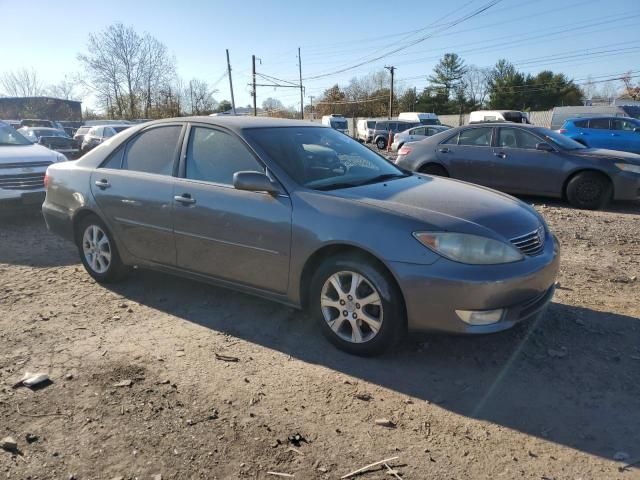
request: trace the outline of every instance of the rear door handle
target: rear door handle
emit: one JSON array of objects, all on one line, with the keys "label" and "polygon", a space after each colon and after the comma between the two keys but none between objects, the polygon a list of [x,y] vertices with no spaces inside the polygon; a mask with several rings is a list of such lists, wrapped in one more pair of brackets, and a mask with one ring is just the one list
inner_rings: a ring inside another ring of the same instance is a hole
[{"label": "rear door handle", "polygon": [[450,152],[449,148],[444,147],[439,149],[439,152],[444,153],[450,153]]},{"label": "rear door handle", "polygon": [[107,179],[100,179],[102,180],[95,181],[95,185],[100,188],[103,189],[109,188],[111,186]]},{"label": "rear door handle", "polygon": [[502,159],[506,158],[506,154],[502,152],[497,152],[499,153],[494,153],[495,156]]},{"label": "rear door handle", "polygon": [[185,193],[183,194],[174,196],[174,200],[185,205],[194,204],[196,203],[196,201],[189,193]]}]

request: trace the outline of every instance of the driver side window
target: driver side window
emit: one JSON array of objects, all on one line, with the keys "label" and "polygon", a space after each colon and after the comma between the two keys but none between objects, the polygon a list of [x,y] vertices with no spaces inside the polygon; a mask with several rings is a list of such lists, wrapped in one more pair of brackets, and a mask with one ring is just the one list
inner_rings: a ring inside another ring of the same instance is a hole
[{"label": "driver side window", "polygon": [[204,181],[226,185],[233,185],[233,174],[239,171],[265,171],[264,167],[259,163],[248,149],[240,140],[230,134],[221,131],[203,127],[192,127],[191,130],[187,149],[185,178]]}]

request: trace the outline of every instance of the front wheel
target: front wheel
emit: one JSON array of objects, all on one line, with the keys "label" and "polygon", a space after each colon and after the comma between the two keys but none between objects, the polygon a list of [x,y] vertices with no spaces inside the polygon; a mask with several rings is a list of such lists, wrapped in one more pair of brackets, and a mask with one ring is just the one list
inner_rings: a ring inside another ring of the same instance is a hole
[{"label": "front wheel", "polygon": [[323,264],[313,277],[310,291],[312,296],[310,303],[312,314],[317,321],[324,335],[337,347],[351,354],[366,356],[378,354],[392,346],[402,335],[405,329],[405,317],[402,296],[395,284],[381,267],[372,262],[346,257],[336,257]]},{"label": "front wheel", "polygon": [[578,208],[595,210],[605,206],[612,196],[612,183],[602,174],[591,171],[587,171],[576,174],[568,183],[566,189],[566,197],[571,205]]},{"label": "front wheel", "polygon": [[77,236],[77,244],[82,263],[89,274],[97,281],[101,283],[108,283],[120,280],[128,273],[128,267],[122,263],[114,239],[104,223],[96,215],[90,215],[82,220],[79,225]]},{"label": "front wheel", "polygon": [[387,145],[387,140],[383,137],[381,137],[376,140],[376,145],[378,149],[383,150]]}]

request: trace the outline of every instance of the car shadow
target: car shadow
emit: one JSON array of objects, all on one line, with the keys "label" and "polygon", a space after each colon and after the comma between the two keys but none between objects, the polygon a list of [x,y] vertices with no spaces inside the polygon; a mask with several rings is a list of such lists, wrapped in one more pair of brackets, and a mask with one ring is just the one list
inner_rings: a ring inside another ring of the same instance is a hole
[{"label": "car shadow", "polygon": [[108,287],[125,297],[182,319],[289,355],[303,361],[320,365],[411,397],[416,401],[426,401],[461,415],[490,422],[595,455],[612,458],[616,451],[628,449],[640,444],[640,431],[635,420],[640,408],[640,319],[632,317],[555,303],[537,320],[499,334],[472,337],[437,335],[412,335],[393,352],[374,358],[354,357],[337,350],[322,338],[314,323],[302,312],[251,296],[158,273],[140,270],[128,282]]},{"label": "car shadow", "polygon": [[13,213],[0,212],[0,264],[21,265],[42,268],[79,264],[79,257],[72,243],[49,233],[40,210],[35,208]]}]

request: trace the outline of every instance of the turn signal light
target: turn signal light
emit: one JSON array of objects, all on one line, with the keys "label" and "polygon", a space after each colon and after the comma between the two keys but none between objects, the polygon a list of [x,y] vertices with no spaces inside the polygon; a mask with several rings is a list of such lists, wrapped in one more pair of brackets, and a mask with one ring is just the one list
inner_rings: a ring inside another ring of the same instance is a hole
[{"label": "turn signal light", "polygon": [[405,146],[403,146],[399,149],[398,154],[399,155],[407,155],[412,152],[412,148]]}]

